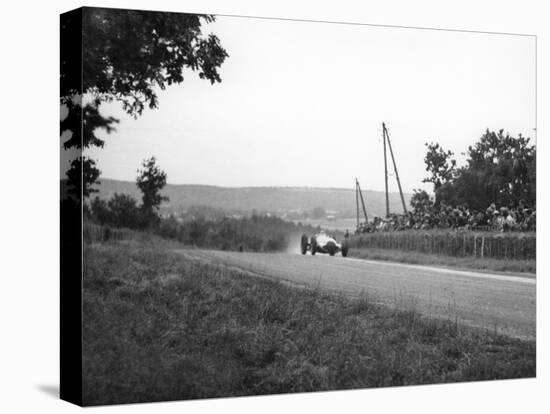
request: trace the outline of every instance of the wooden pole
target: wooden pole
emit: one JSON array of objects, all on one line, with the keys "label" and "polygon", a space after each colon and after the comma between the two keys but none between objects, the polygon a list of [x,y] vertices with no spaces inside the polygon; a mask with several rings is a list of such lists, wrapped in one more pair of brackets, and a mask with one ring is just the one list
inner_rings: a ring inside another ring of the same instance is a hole
[{"label": "wooden pole", "polygon": [[365,222],[368,223],[368,218],[366,209],[365,204],[360,186],[358,181],[356,179],[357,183],[357,190],[359,194],[365,219]]},{"label": "wooden pole", "polygon": [[407,210],[406,205],[404,198],[397,168],[393,153],[390,139],[389,135],[385,126],[385,124],[383,124],[383,131],[387,139],[391,157],[397,182],[401,200],[403,208],[404,214],[407,214]]},{"label": "wooden pole", "polygon": [[385,188],[386,210],[386,218],[388,218],[390,214],[389,209],[389,203],[388,186],[388,182],[387,163],[386,142],[386,135],[385,131],[386,131],[385,123],[382,123],[383,129],[383,141],[384,157],[384,161],[385,183]]},{"label": "wooden pole", "polygon": [[355,189],[356,207],[356,229],[359,230],[360,221],[359,216],[359,208],[358,189],[358,181],[356,177]]}]

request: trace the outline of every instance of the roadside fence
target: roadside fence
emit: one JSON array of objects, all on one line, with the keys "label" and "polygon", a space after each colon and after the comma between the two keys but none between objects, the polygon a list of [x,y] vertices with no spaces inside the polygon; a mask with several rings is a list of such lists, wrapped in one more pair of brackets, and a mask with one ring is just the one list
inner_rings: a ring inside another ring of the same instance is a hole
[{"label": "roadside fence", "polygon": [[350,247],[363,248],[374,248],[391,249],[443,255],[458,257],[473,257],[507,259],[536,259],[536,233],[491,233],[450,231],[446,232],[436,231],[427,231],[423,232],[415,231],[404,231],[402,232],[379,232],[363,234],[350,238]]}]

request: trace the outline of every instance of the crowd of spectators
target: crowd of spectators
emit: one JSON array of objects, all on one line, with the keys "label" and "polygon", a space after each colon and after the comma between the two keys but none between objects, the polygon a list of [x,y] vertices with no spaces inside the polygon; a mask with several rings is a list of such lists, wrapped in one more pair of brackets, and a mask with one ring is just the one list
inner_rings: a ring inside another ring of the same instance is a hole
[{"label": "crowd of spectators", "polygon": [[427,230],[432,229],[464,229],[492,231],[536,231],[536,210],[528,206],[521,200],[516,207],[497,207],[494,203],[484,210],[471,210],[468,205],[464,204],[453,207],[442,202],[439,208],[431,207],[423,211],[410,211],[407,215],[391,214],[388,218],[375,217],[370,223],[361,223],[356,232],[361,233],[379,231],[395,231],[413,229]]}]

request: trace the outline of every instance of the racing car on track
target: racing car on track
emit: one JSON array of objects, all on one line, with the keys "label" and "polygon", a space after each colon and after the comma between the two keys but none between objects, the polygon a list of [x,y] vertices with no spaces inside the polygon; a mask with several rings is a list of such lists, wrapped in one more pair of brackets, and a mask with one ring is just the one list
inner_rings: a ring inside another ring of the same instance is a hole
[{"label": "racing car on track", "polygon": [[317,253],[323,253],[332,256],[340,252],[343,257],[346,257],[348,252],[348,247],[347,240],[345,240],[341,243],[335,242],[337,241],[322,231],[308,239],[308,235],[303,234],[301,238],[301,252],[303,256],[309,250],[313,256]]}]

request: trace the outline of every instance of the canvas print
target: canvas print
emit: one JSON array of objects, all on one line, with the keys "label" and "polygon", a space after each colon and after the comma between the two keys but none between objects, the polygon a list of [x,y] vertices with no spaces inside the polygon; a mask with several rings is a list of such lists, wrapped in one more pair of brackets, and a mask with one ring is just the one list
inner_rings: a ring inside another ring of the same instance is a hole
[{"label": "canvas print", "polygon": [[535,36],[252,17],[220,16],[87,7],[61,14],[60,168],[61,184],[61,398],[82,405],[102,405],[536,377],[536,40]]}]

